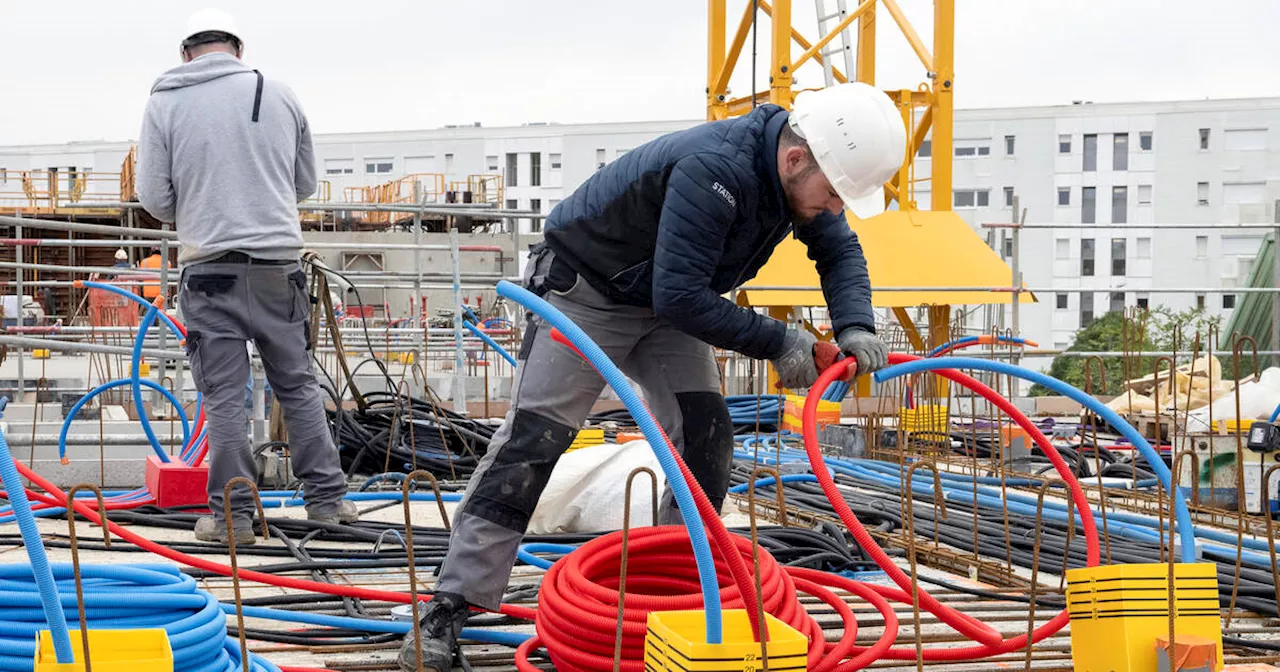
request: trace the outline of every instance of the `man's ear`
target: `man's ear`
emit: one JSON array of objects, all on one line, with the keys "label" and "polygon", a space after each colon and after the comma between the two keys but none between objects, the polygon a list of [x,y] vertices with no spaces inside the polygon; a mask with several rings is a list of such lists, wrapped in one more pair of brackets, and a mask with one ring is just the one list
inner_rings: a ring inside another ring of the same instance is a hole
[{"label": "man's ear", "polygon": [[785,149],[783,154],[785,170],[786,174],[794,174],[806,160],[806,153],[804,147],[792,146]]}]

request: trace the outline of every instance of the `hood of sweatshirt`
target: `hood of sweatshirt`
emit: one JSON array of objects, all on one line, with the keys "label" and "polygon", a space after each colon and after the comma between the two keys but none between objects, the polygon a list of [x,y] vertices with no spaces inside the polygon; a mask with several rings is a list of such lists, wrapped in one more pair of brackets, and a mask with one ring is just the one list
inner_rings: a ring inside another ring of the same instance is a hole
[{"label": "hood of sweatshirt", "polygon": [[157,78],[151,89],[151,93],[188,87],[230,75],[248,72],[253,72],[253,70],[231,54],[217,52],[203,55],[189,62],[168,70]]}]

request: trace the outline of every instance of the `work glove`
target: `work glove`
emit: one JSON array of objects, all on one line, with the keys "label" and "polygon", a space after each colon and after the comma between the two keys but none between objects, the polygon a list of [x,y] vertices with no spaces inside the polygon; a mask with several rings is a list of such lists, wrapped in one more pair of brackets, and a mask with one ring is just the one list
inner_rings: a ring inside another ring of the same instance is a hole
[{"label": "work glove", "polygon": [[[841,358],[842,354],[838,346],[832,343],[818,340],[807,329],[787,330],[784,338],[783,353],[772,361],[777,371],[779,379],[779,386],[790,389],[801,389],[810,387],[816,380],[820,373]],[[851,379],[852,375],[844,375],[841,379],[847,381]]]},{"label": "work glove", "polygon": [[817,340],[810,332],[800,329],[788,329],[785,333],[782,353],[771,361],[775,367],[778,375],[778,385],[783,388],[796,389],[807,388],[815,382],[819,374],[815,361],[815,347]]},{"label": "work glove", "polygon": [[847,355],[855,358],[857,362],[857,375],[869,374],[883,368],[887,365],[888,351],[886,346],[876,335],[856,327],[850,327],[840,332],[837,338],[840,349]]}]

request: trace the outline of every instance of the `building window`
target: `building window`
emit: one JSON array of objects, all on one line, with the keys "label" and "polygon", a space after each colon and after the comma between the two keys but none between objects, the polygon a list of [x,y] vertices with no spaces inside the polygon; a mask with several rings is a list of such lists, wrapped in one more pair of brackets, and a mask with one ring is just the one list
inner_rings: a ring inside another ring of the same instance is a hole
[{"label": "building window", "polygon": [[506,209],[511,210],[518,210],[518,199],[506,199]]},{"label": "building window", "polygon": [[1094,239],[1081,239],[1081,275],[1087,277],[1094,276],[1095,254],[1095,243]]},{"label": "building window", "polygon": [[1069,206],[1070,204],[1071,187],[1059,187],[1057,191],[1058,193],[1058,206]]},{"label": "building window", "polygon": [[1004,187],[1004,198],[1006,207],[1012,207],[1014,202],[1014,187]]},{"label": "building window", "polygon": [[1058,141],[1059,145],[1059,154],[1069,154],[1071,151],[1071,135],[1067,134],[1061,134]]},{"label": "building window", "polygon": [[1010,258],[1013,256],[1014,252],[1013,240],[1011,236],[1004,239],[1003,243],[1004,253],[1004,258]]},{"label": "building window", "polygon": [[977,147],[956,147],[954,153],[955,156],[958,157],[975,156],[977,151]]},{"label": "building window", "polygon": [[1129,137],[1127,133],[1118,133],[1113,135],[1113,170],[1118,171],[1123,171],[1127,170],[1129,149],[1128,148],[1128,139]]},{"label": "building window", "polygon": [[541,186],[541,153],[535,152],[530,153],[531,179],[530,184],[532,186]]},{"label": "building window", "polygon": [[1207,206],[1209,203],[1209,182],[1197,182],[1197,204],[1201,206]]},{"label": "building window", "polygon": [[1196,252],[1196,258],[1201,259],[1207,258],[1208,254],[1208,236],[1196,236],[1195,240]]},{"label": "building window", "polygon": [[980,156],[986,156],[990,154],[990,150],[989,146],[978,146],[977,149],[977,154]]},{"label": "building window", "polygon": [[1144,295],[1139,295],[1136,299],[1136,303],[1137,307],[1143,310],[1148,310],[1149,306],[1149,297]]},{"label": "building window", "polygon": [[598,169],[603,168],[606,164],[606,150],[602,148],[598,148],[596,151],[596,161]]},{"label": "building window", "polygon": [[[543,220],[540,218],[531,219],[530,232],[537,233],[542,232],[543,224]],[[541,199],[530,199],[530,210],[534,212],[541,213]]]},{"label": "building window", "polygon": [[1145,151],[1151,151],[1153,148],[1153,133],[1149,131],[1147,132],[1140,132],[1139,139],[1140,150]]},{"label": "building window", "polygon": [[931,158],[931,140],[925,139],[922,142],[917,155],[920,158]]},{"label": "building window", "polygon": [[353,174],[354,168],[354,159],[325,159],[325,175],[336,175]]},{"label": "building window", "polygon": [[518,155],[515,153],[506,153],[506,176],[505,183],[507,187],[513,187],[518,186]]},{"label": "building window", "polygon": [[1096,187],[1082,187],[1081,222],[1087,224],[1091,224],[1096,223]]},{"label": "building window", "polygon": [[558,153],[550,153],[549,156],[549,166],[551,170],[560,170],[561,168],[562,155]]},{"label": "building window", "polygon": [[1206,294],[1196,294],[1196,310],[1203,310],[1206,305]]},{"label": "building window", "polygon": [[1126,272],[1127,250],[1126,238],[1113,238],[1111,242],[1112,267],[1110,273],[1114,276],[1125,276]]},{"label": "building window", "polygon": [[1125,307],[1125,292],[1112,292],[1110,295],[1110,299],[1109,312],[1123,312]]},{"label": "building window", "polygon": [[393,159],[389,158],[374,158],[372,159],[366,159],[365,169],[367,174],[384,174],[391,173],[393,169]]},{"label": "building window", "polygon": [[1083,136],[1083,164],[1082,168],[1084,172],[1092,172],[1097,170],[1097,134],[1087,134]]},{"label": "building window", "polygon": [[1141,260],[1147,260],[1151,259],[1152,250],[1150,237],[1138,237],[1136,243],[1135,258]]},{"label": "building window", "polygon": [[1094,296],[1092,292],[1084,292],[1080,298],[1080,324],[1081,328],[1088,327],[1094,320]]},{"label": "building window", "polygon": [[1266,202],[1266,182],[1224,182],[1222,186],[1222,201],[1224,205],[1260,205]]},{"label": "building window", "polygon": [[624,148],[616,150],[616,157],[619,158],[623,156],[629,152],[631,148]]},{"label": "building window", "polygon": [[989,192],[986,190],[956,190],[954,193],[954,207],[987,207],[989,204]]},{"label": "building window", "polygon": [[1069,295],[1065,293],[1056,293],[1056,309],[1060,310],[1064,310],[1068,309],[1069,299]]},{"label": "building window", "polygon": [[1263,128],[1256,129],[1229,129],[1224,131],[1224,149],[1228,151],[1248,151],[1265,150],[1267,146],[1267,129]]},{"label": "building window", "polygon": [[1119,224],[1127,222],[1127,186],[1117,186],[1113,187],[1112,200],[1112,224]]},{"label": "building window", "polygon": [[1229,310],[1235,308],[1236,299],[1236,295],[1232,294],[1224,294],[1222,297],[1222,310]]},{"label": "building window", "polygon": [[1059,238],[1055,240],[1055,258],[1061,260],[1070,259],[1070,240],[1066,238]]},{"label": "building window", "polygon": [[1004,137],[1005,143],[1005,156],[1013,156],[1015,153],[1015,135],[1007,135]]},{"label": "building window", "polygon": [[1137,197],[1139,205],[1149,205],[1152,201],[1152,185],[1139,185],[1137,192],[1138,196]]},{"label": "building window", "polygon": [[1210,129],[1206,128],[1201,128],[1199,131],[1199,150],[1209,150]]},{"label": "building window", "polygon": [[486,162],[487,170],[492,173],[496,173],[499,169],[499,160],[497,155],[490,155],[486,157]]}]

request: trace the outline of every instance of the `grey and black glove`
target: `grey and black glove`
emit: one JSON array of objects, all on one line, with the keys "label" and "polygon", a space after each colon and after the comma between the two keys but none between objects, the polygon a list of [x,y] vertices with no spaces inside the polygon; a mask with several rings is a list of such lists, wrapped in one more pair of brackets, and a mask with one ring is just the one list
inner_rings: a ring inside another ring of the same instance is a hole
[{"label": "grey and black glove", "polygon": [[837,337],[837,341],[842,351],[847,355],[857,360],[857,375],[869,374],[883,368],[887,365],[888,352],[887,347],[876,335],[856,327],[850,327],[842,331]]},{"label": "grey and black glove", "polygon": [[771,360],[777,371],[780,385],[785,388],[794,389],[807,388],[815,382],[819,374],[814,359],[814,347],[817,342],[816,338],[806,330],[798,329],[788,329],[784,338],[782,354]]}]

